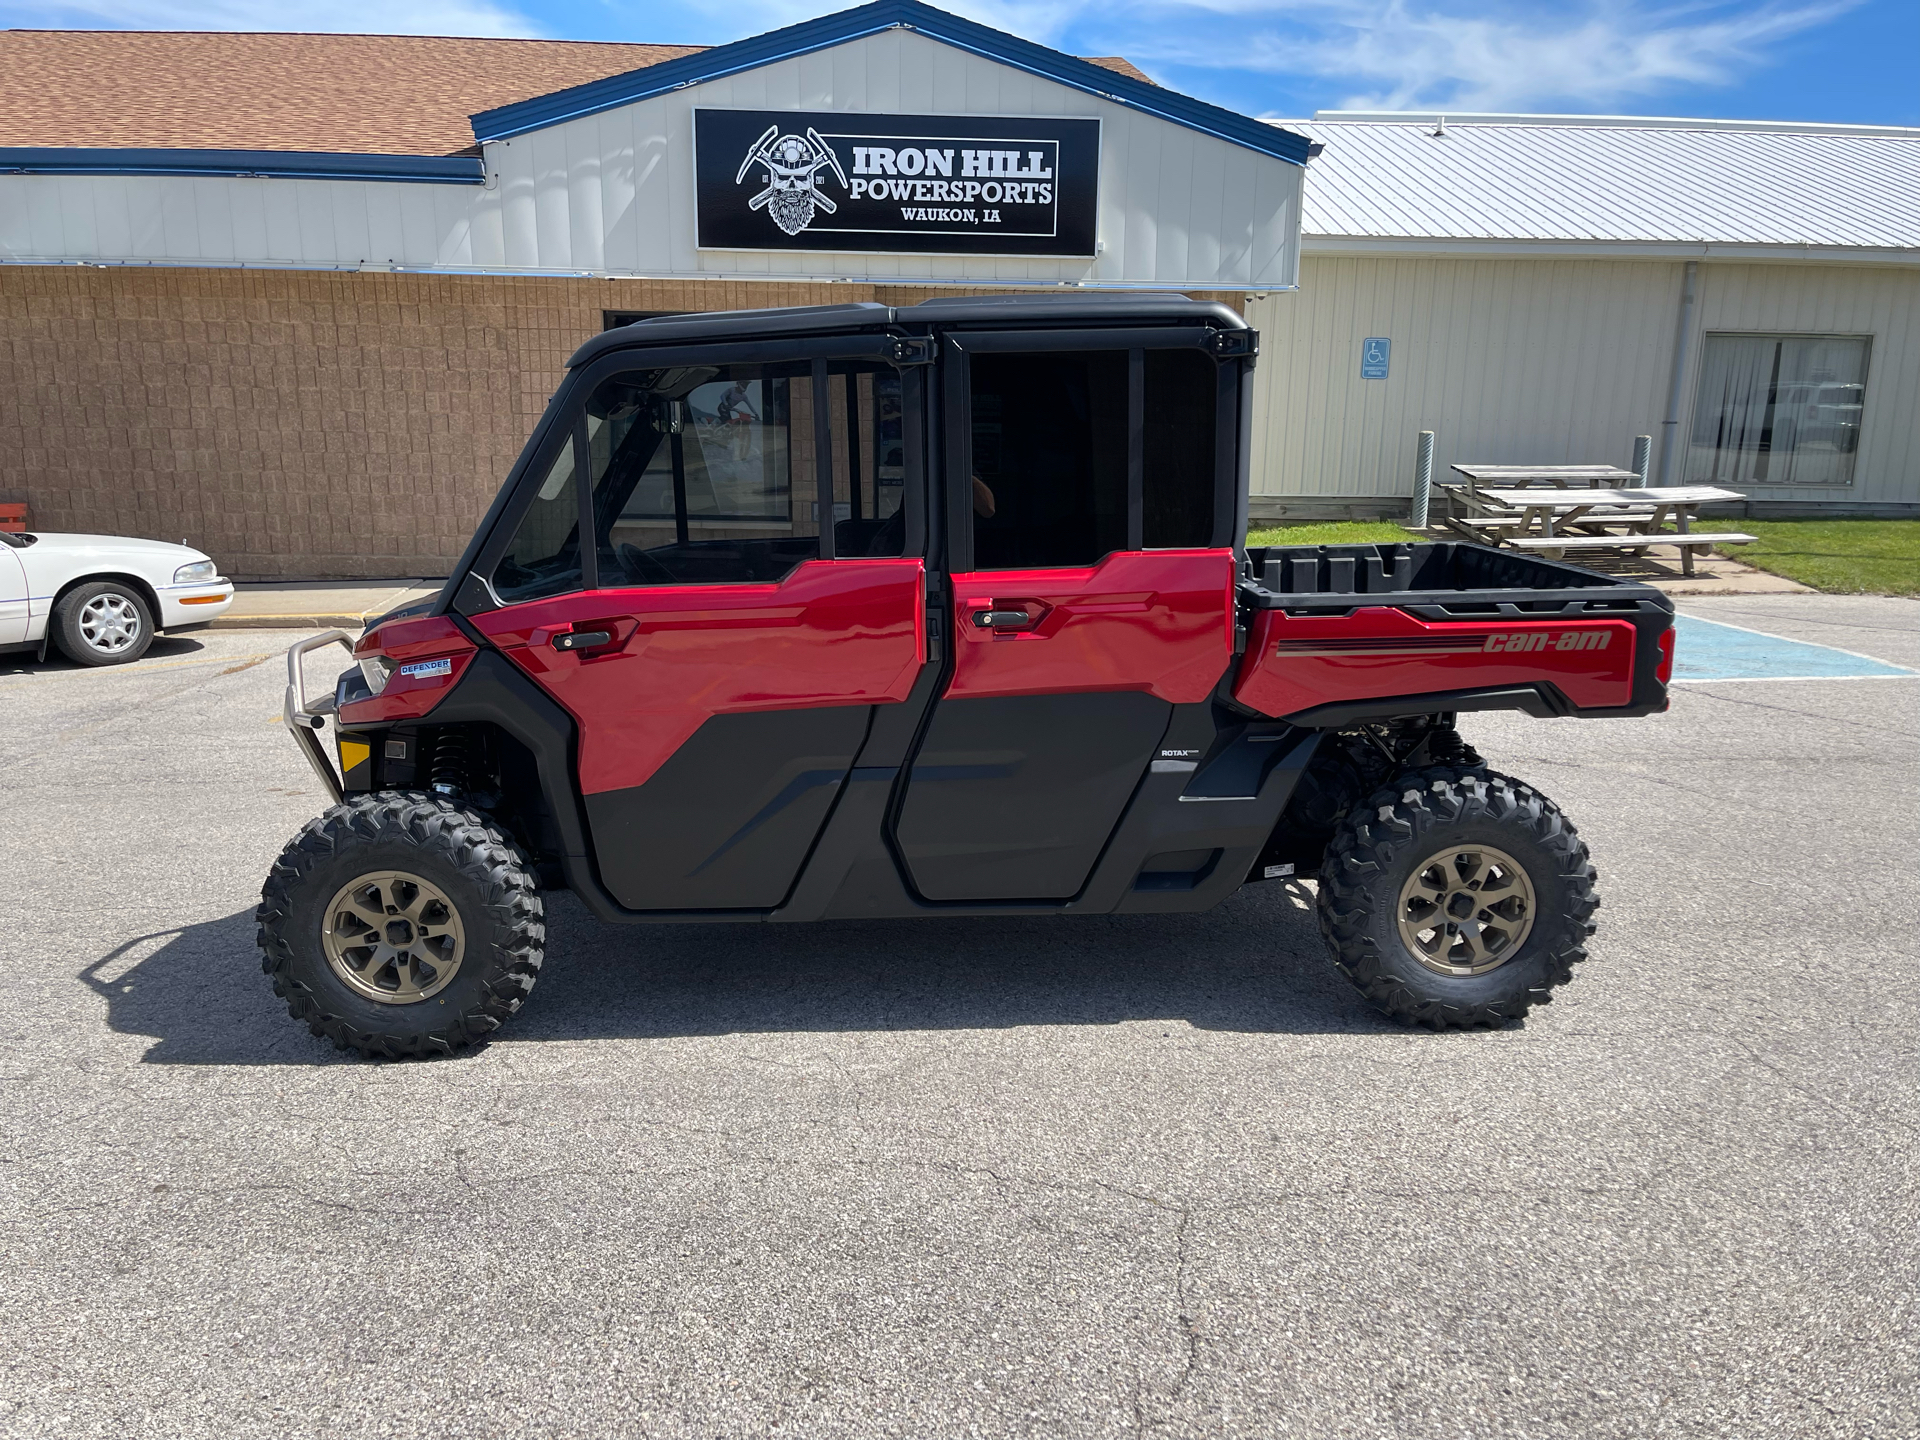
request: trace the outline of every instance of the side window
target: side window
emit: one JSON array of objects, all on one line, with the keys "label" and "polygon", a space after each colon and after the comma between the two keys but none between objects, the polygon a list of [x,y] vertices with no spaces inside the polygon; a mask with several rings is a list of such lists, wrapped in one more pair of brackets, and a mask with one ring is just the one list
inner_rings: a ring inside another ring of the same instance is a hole
[{"label": "side window", "polygon": [[586,422],[600,586],[775,582],[802,562],[820,557],[822,524],[831,525],[836,556],[899,555],[904,545],[902,412],[899,374],[889,367],[834,366],[824,387],[832,483],[830,513],[824,516],[816,449],[816,386],[808,366],[735,364],[626,372],[603,381],[588,401]]},{"label": "side window", "polygon": [[[973,563],[978,570],[1087,566],[1116,551],[1150,548],[1199,548],[1214,544],[1217,479],[1218,368],[1211,356],[1188,348],[1052,353],[976,351],[969,358],[971,420]],[[1137,466],[1129,454],[1131,405],[1137,365],[1140,410]],[[1137,504],[1130,505],[1130,473],[1138,476]]]},{"label": "side window", "polygon": [[1145,548],[1203,548],[1212,544],[1215,516],[1218,366],[1209,356],[1190,348],[1144,351],[1143,543]]},{"label": "side window", "polygon": [[580,508],[575,469],[575,444],[570,438],[550,465],[504,556],[496,563],[491,583],[500,600],[509,604],[561,594],[583,588],[579,534]]},{"label": "side window", "polygon": [[1086,566],[1127,545],[1127,478],[1128,354],[1124,351],[1085,352],[980,352],[970,359],[973,473],[971,477],[975,569],[998,569]]},{"label": "side window", "polygon": [[902,382],[899,372],[887,366],[838,369],[828,377],[831,404],[836,556],[901,556],[905,547],[904,489],[906,473]]},{"label": "side window", "polygon": [[604,586],[774,581],[819,552],[819,519],[813,460],[812,382],[804,367],[759,365],[681,367],[621,373],[600,384],[587,402],[587,428],[600,585]]}]

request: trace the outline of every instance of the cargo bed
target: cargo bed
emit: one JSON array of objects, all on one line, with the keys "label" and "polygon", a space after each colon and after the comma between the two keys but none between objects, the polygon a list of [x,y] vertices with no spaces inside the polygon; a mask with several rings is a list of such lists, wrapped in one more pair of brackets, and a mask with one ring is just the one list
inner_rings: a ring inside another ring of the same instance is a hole
[{"label": "cargo bed", "polygon": [[1250,548],[1238,596],[1248,640],[1232,693],[1237,704],[1261,714],[1326,729],[1397,716],[1516,708],[1537,716],[1646,714],[1665,709],[1672,659],[1672,602],[1654,587],[1557,562],[1460,542]]}]

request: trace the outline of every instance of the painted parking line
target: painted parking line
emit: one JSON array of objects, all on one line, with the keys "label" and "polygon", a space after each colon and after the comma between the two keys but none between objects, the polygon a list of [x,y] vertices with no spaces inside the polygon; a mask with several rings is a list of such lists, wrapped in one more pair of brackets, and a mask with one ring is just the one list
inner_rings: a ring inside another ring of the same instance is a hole
[{"label": "painted parking line", "polygon": [[1920,678],[1920,671],[1849,651],[1685,615],[1677,615],[1674,683],[1701,682]]}]

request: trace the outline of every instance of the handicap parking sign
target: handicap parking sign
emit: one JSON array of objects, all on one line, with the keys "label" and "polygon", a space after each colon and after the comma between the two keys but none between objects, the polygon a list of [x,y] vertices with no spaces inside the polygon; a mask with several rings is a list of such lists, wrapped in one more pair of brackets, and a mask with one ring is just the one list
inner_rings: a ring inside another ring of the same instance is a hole
[{"label": "handicap parking sign", "polygon": [[1370,337],[1363,340],[1361,374],[1362,379],[1388,379],[1391,346],[1391,339],[1386,337]]}]

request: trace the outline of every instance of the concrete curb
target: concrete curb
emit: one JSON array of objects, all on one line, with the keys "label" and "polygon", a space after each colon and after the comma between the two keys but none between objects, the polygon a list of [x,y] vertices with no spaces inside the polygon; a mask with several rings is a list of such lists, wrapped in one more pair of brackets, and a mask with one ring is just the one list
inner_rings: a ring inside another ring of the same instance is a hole
[{"label": "concrete curb", "polygon": [[356,613],[352,614],[223,615],[209,622],[206,628],[227,630],[238,629],[288,629],[361,628],[369,616]]}]

